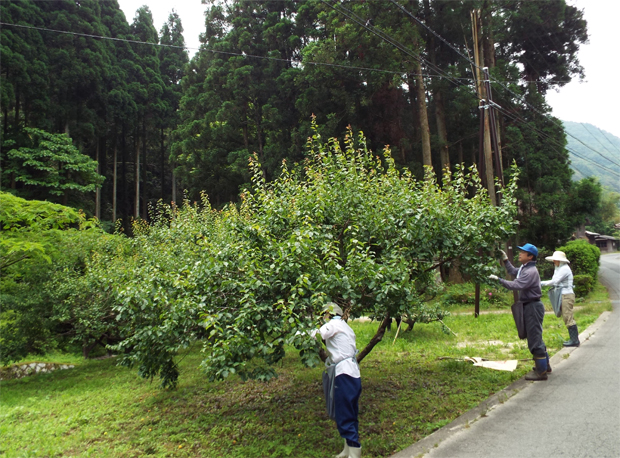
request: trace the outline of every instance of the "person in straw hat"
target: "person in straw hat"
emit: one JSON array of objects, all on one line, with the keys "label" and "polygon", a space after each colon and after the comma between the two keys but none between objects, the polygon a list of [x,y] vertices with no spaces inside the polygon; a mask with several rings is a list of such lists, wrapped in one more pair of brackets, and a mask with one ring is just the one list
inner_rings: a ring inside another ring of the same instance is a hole
[{"label": "person in straw hat", "polygon": [[569,333],[569,340],[562,343],[565,346],[572,347],[576,347],[580,345],[578,328],[573,315],[573,308],[575,301],[575,295],[573,289],[573,274],[569,266],[570,262],[566,257],[565,253],[561,251],[555,251],[553,255],[545,258],[547,261],[551,261],[555,264],[555,268],[553,276],[551,280],[541,281],[541,286],[552,286],[561,287],[562,302],[561,300],[562,316]]},{"label": "person in straw hat", "polygon": [[[326,362],[326,373],[329,373],[327,385],[324,376],[324,387],[328,403],[332,403],[333,411],[328,407],[329,417],[335,419],[338,431],[344,440],[344,450],[334,458],[361,458],[361,445],[359,439],[359,425],[358,420],[359,408],[358,404],[362,389],[360,371],[356,356],[356,337],[354,332],[348,324],[342,319],[343,311],[336,303],[328,302],[323,309],[326,323],[318,329],[311,331],[311,336],[315,337],[318,333],[325,342],[326,348],[329,356]],[[327,393],[331,388],[331,394]]]}]

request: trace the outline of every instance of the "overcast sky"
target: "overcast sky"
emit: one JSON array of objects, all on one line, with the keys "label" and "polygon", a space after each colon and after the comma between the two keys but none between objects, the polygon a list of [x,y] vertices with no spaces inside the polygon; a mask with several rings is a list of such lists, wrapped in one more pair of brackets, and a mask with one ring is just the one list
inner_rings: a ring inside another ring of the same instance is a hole
[{"label": "overcast sky", "polygon": [[[546,98],[553,109],[553,114],[562,120],[589,123],[620,138],[620,90],[617,83],[620,67],[619,53],[620,43],[620,25],[618,21],[620,14],[620,0],[568,0],[569,3],[585,11],[590,39],[589,44],[582,46],[579,53],[580,62],[584,66],[586,75],[584,82],[573,81],[557,92],[551,91]],[[198,35],[204,31],[204,12],[207,5],[202,5],[200,0],[119,0],[120,6],[131,25],[137,9],[144,4],[148,5],[153,15],[155,28],[159,31],[173,8],[180,16],[184,29],[184,37],[191,58],[200,46]]]}]

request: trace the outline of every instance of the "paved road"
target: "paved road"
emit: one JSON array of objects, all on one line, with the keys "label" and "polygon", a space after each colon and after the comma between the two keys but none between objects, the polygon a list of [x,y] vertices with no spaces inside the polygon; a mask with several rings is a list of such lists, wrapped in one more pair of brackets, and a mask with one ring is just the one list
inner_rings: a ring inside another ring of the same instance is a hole
[{"label": "paved road", "polygon": [[620,458],[620,254],[601,256],[600,280],[608,287],[614,306],[614,313],[606,314],[600,321],[600,325],[580,347],[564,354],[571,356],[564,360],[559,353],[552,361],[553,372],[545,382],[515,382],[516,390],[521,390],[504,403],[491,403],[491,410],[482,418],[485,407],[474,409],[467,420],[474,422],[462,427],[469,421],[456,421],[417,444],[396,454],[394,458],[410,458],[423,456],[427,458],[528,458],[532,457],[559,458]]}]

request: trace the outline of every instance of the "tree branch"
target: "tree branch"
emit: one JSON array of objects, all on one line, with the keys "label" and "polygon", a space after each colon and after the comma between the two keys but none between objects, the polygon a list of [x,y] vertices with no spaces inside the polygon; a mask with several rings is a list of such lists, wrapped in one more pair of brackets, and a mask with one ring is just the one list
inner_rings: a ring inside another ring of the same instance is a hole
[{"label": "tree branch", "polygon": [[370,341],[366,346],[357,356],[357,361],[358,363],[362,361],[382,339],[384,335],[386,329],[392,318],[388,313],[383,320],[380,325],[376,333]]}]

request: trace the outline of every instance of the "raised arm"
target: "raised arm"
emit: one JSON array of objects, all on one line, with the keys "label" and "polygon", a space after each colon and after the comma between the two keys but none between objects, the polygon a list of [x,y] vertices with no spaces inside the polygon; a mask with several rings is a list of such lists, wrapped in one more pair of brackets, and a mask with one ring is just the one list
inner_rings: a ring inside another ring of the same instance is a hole
[{"label": "raised arm", "polygon": [[508,274],[512,276],[516,277],[517,273],[518,273],[518,269],[513,266],[510,262],[509,260],[505,260],[504,263],[505,268]]},{"label": "raised arm", "polygon": [[567,278],[570,273],[570,269],[560,268],[555,270],[552,279],[545,281],[541,281],[541,286],[556,286]]},{"label": "raised arm", "polygon": [[[533,284],[537,282],[537,276],[532,274],[530,271],[532,269],[524,269],[521,273],[520,277],[512,281],[507,280],[499,278],[499,281],[504,287],[510,290],[522,290],[536,286],[538,286]],[[516,270],[513,266],[515,273],[511,275],[516,275]]]}]

